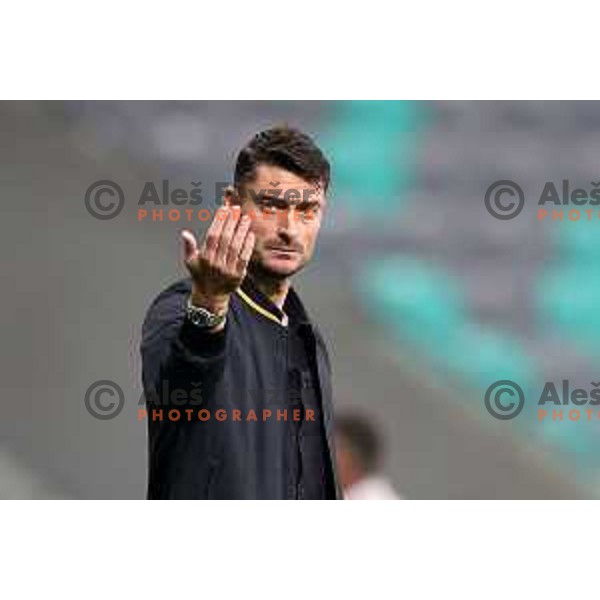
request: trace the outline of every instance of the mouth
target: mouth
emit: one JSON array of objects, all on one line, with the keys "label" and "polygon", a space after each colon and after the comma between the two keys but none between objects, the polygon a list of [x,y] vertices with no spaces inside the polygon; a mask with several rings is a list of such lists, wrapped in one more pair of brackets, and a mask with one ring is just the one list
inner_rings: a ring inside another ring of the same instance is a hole
[{"label": "mouth", "polygon": [[288,255],[293,255],[300,254],[300,252],[296,250],[290,248],[274,247],[268,247],[267,250],[276,253]]}]

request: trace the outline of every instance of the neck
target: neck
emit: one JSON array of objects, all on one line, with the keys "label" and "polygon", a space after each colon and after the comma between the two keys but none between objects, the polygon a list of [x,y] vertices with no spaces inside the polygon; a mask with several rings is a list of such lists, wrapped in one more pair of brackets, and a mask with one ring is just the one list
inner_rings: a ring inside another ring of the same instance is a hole
[{"label": "neck", "polygon": [[248,273],[251,278],[255,286],[266,296],[282,311],[290,286],[290,279],[277,279],[269,277],[264,274],[256,272]]}]

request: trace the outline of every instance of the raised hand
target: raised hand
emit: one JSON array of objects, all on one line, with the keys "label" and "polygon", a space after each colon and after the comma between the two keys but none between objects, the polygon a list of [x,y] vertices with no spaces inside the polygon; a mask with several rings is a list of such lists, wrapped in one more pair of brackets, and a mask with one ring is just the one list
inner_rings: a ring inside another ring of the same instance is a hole
[{"label": "raised hand", "polygon": [[251,229],[251,218],[241,214],[240,207],[228,204],[218,209],[200,248],[194,235],[189,229],[181,232],[183,242],[184,260],[192,279],[192,303],[216,314],[226,314],[230,296],[241,284],[245,276],[256,239]]}]

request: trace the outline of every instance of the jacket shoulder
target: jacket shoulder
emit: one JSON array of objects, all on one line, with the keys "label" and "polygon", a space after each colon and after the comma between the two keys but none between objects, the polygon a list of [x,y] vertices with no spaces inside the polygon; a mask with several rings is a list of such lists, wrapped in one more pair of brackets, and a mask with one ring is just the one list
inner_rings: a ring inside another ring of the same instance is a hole
[{"label": "jacket shoulder", "polygon": [[191,292],[192,287],[190,278],[183,278],[171,284],[160,292],[154,299],[151,306],[157,303],[166,298],[170,298],[188,294]]},{"label": "jacket shoulder", "polygon": [[181,297],[187,295],[191,292],[192,287],[190,278],[183,278],[171,284],[160,292],[153,300],[148,310],[150,310],[157,305],[163,302]]},{"label": "jacket shoulder", "polygon": [[143,330],[154,329],[157,325],[174,320],[183,319],[185,311],[185,302],[187,297],[191,291],[191,279],[187,278],[176,281],[160,292],[152,301],[146,313],[143,325]]}]

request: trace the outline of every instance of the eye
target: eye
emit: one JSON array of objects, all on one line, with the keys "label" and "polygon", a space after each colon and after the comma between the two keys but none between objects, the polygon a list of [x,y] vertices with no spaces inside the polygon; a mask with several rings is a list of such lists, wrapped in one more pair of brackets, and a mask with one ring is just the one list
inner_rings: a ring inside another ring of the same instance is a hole
[{"label": "eye", "polygon": [[261,203],[261,209],[265,212],[275,212],[276,208],[275,204],[273,202],[269,201],[265,201]]},{"label": "eye", "polygon": [[308,221],[313,220],[318,214],[320,207],[316,204],[312,205],[306,207],[301,210],[301,215],[302,213],[303,220]]}]

